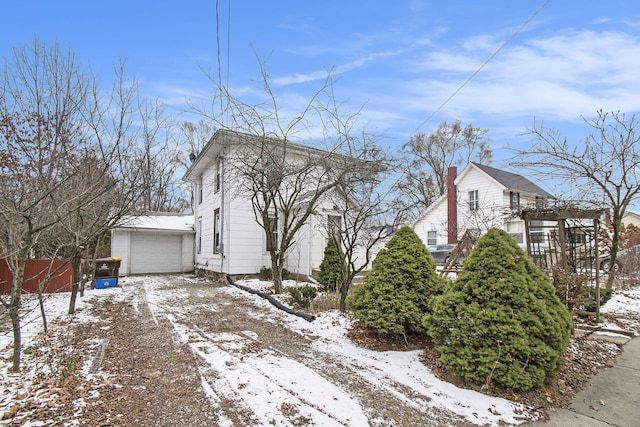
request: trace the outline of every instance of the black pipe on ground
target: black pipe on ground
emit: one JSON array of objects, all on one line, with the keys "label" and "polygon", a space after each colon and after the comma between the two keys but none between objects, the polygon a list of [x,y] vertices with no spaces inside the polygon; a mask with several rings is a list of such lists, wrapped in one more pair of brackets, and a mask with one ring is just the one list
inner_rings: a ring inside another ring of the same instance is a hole
[{"label": "black pipe on ground", "polygon": [[315,321],[315,316],[310,314],[296,311],[284,305],[279,301],[270,295],[243,285],[238,284],[233,281],[228,273],[226,276],[227,281],[232,285],[240,289],[259,296],[268,300],[271,304],[280,309],[288,313],[302,318],[310,322]]}]

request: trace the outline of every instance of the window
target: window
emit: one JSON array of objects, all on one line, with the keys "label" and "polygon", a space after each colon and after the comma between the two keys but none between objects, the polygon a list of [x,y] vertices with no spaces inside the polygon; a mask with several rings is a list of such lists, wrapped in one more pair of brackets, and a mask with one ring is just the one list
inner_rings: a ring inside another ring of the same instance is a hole
[{"label": "window", "polygon": [[221,186],[222,172],[222,160],[221,156],[216,158],[215,167],[215,192],[221,191],[220,190]]},{"label": "window", "polygon": [[202,203],[203,199],[203,185],[204,181],[203,179],[203,175],[200,175],[198,185],[197,184],[198,190],[198,203]]},{"label": "window", "polygon": [[202,223],[201,219],[199,219],[197,225],[197,231],[196,229],[197,237],[197,253],[199,254],[201,253],[202,243]]},{"label": "window", "polygon": [[213,253],[221,253],[221,228],[220,209],[214,209],[214,224],[213,247]]},{"label": "window", "polygon": [[479,210],[479,205],[478,190],[472,190],[474,191],[469,191],[469,210],[471,211],[475,211]]},{"label": "window", "polygon": [[[266,242],[266,251],[277,250],[278,248],[278,234],[277,219],[274,217],[269,217],[267,221],[267,230],[268,232]],[[268,238],[269,234],[271,237],[270,239]]]},{"label": "window", "polygon": [[428,231],[427,236],[427,246],[432,246],[437,245],[437,231]]},{"label": "window", "polygon": [[337,215],[329,215],[328,218],[327,228],[328,232],[328,237],[332,237],[336,238],[340,243],[341,239],[341,217]]},{"label": "window", "polygon": [[519,211],[520,207],[520,193],[511,191],[510,194],[510,209],[513,211]]}]

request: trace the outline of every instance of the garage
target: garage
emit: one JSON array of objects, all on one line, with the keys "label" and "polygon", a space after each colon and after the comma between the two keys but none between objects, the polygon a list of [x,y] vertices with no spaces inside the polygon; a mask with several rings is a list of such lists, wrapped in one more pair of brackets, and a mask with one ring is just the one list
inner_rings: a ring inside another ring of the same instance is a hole
[{"label": "garage", "polygon": [[178,235],[163,235],[155,233],[132,233],[131,240],[131,258],[130,274],[143,274],[152,272],[165,273],[182,272],[182,236]]},{"label": "garage", "polygon": [[189,214],[182,215],[174,214],[157,214],[127,219],[111,231],[111,255],[122,259],[119,275],[140,274],[171,273],[183,273],[193,271],[194,259],[194,241],[193,216]]}]

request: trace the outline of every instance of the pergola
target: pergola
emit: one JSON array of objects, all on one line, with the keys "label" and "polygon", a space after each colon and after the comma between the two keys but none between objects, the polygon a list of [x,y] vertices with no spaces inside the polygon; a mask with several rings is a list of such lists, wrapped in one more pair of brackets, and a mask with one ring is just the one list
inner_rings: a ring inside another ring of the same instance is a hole
[{"label": "pergola", "polygon": [[[599,321],[600,315],[600,287],[598,238],[599,232],[599,222],[605,209],[549,208],[526,208],[521,211],[520,216],[524,221],[527,245],[527,252],[533,259],[537,266],[544,270],[558,265],[567,271],[576,272],[581,268],[583,273],[588,273],[590,277],[595,278],[596,294],[596,320]],[[591,220],[591,225],[570,225],[570,221],[578,222],[581,220]]]}]

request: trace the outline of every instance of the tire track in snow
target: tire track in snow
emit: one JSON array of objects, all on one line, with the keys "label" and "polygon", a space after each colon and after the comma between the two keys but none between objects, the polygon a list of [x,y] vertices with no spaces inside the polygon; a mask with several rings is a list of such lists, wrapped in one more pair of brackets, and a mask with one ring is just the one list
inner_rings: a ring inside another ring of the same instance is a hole
[{"label": "tire track in snow", "polygon": [[[343,391],[304,365],[292,359],[277,355],[277,351],[252,349],[253,340],[249,337],[233,334],[220,334],[212,336],[199,329],[196,325],[183,325],[185,319],[177,320],[171,315],[166,315],[181,339],[189,345],[192,350],[216,375],[206,379],[213,390],[217,390],[228,399],[232,395],[251,407],[253,412],[262,419],[273,419],[276,423],[295,421],[290,418],[312,420],[317,425],[332,426],[367,425],[367,419],[359,404]],[[336,403],[330,407],[315,402],[326,402],[328,398]],[[295,408],[291,414],[283,414],[282,408]]]}]

